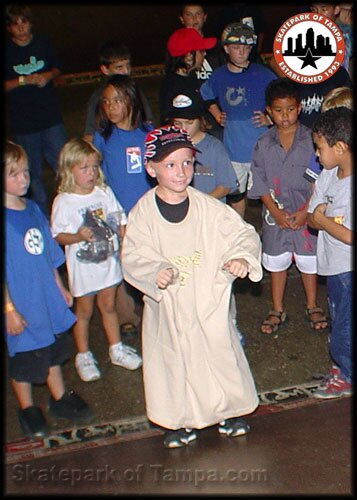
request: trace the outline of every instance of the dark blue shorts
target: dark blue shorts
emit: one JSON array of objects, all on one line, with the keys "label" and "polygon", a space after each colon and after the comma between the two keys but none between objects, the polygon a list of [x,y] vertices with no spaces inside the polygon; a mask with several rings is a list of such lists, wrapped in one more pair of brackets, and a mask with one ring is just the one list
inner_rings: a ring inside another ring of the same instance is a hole
[{"label": "dark blue shorts", "polygon": [[41,384],[45,383],[48,377],[50,367],[60,365],[69,359],[70,355],[69,342],[69,333],[66,332],[55,336],[55,342],[49,346],[36,350],[16,353],[15,356],[8,356],[8,368],[10,378],[18,382],[33,383]]}]

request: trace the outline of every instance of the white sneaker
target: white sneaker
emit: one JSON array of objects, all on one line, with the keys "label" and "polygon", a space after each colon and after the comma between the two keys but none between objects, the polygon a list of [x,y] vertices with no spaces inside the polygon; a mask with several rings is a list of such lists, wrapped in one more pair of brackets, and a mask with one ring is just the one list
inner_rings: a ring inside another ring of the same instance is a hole
[{"label": "white sneaker", "polygon": [[100,372],[96,365],[97,363],[91,351],[84,353],[78,353],[75,358],[75,366],[79,376],[81,380],[86,382],[98,380],[101,376]]},{"label": "white sneaker", "polygon": [[109,348],[109,354],[112,364],[116,365],[121,366],[130,370],[134,370],[138,368],[142,365],[142,360],[140,356],[136,353],[135,349],[123,344],[124,343],[120,342],[113,345]]}]

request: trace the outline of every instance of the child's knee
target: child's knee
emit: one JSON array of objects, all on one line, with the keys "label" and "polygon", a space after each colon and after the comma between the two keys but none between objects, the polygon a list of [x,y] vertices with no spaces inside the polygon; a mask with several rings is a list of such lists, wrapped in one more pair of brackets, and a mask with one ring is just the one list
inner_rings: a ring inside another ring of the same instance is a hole
[{"label": "child's knee", "polygon": [[93,314],[93,307],[76,307],[75,310],[75,315],[77,316],[77,320],[82,320],[89,321],[91,318]]},{"label": "child's knee", "polygon": [[112,297],[104,297],[98,296],[97,305],[99,309],[102,314],[112,314],[117,311],[116,310],[116,305],[114,296]]}]

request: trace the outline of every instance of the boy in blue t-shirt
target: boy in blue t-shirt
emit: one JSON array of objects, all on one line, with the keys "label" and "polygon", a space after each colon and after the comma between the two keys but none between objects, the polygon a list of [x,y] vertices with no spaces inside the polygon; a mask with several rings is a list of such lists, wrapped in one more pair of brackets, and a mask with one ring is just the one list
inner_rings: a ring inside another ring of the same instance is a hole
[{"label": "boy in blue t-shirt", "polygon": [[254,30],[248,25],[243,23],[231,23],[223,31],[221,42],[228,59],[227,64],[218,68],[212,73],[211,78],[202,85],[200,91],[203,98],[207,102],[209,110],[219,124],[224,126],[223,140],[235,170],[240,187],[240,194],[227,200],[234,209],[244,218],[247,183],[250,169],[253,148],[257,140],[266,129],[263,113],[265,108],[265,88],[272,80],[276,78],[275,74],[262,65],[254,63],[249,61],[249,55],[257,40]]},{"label": "boy in blue t-shirt", "polygon": [[64,287],[57,268],[65,262],[62,250],[52,237],[47,220],[36,203],[24,197],[28,189],[30,181],[27,155],[22,147],[7,140],[4,150],[4,192],[5,240],[5,304],[4,308],[5,324],[5,336],[8,354],[8,367],[12,387],[19,404],[18,417],[24,434],[33,437],[44,437],[48,432],[47,424],[41,409],[33,404],[32,385],[46,383],[50,391],[49,412],[53,417],[67,419],[78,423],[87,422],[93,418],[93,413],[81,397],[72,391],[66,391],[62,375],[61,366],[69,357],[68,336],[66,332],[77,319],[70,309],[73,300],[71,294]]}]

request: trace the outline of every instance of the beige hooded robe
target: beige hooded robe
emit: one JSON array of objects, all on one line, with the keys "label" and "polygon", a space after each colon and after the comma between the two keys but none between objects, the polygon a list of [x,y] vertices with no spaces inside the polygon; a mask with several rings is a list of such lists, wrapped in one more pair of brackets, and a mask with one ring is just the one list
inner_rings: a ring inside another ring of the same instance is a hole
[{"label": "beige hooded robe", "polygon": [[[235,277],[222,269],[223,264],[232,258],[245,258],[249,264],[249,279],[256,282],[262,278],[260,238],[253,226],[245,222],[233,209],[210,196],[189,187],[189,210],[184,220],[179,223],[170,223],[162,217],[155,201],[155,188],[146,193],[133,208],[129,214],[126,234],[123,242],[122,259],[123,274],[126,280],[144,293],[144,304],[142,338],[144,384],[147,414],[150,420],[168,429],[189,428],[203,428],[229,418],[251,413],[258,406],[258,399],[251,371],[230,316],[231,287]],[[174,282],[165,289],[159,289],[155,283],[157,272],[170,266],[178,272]]]}]

